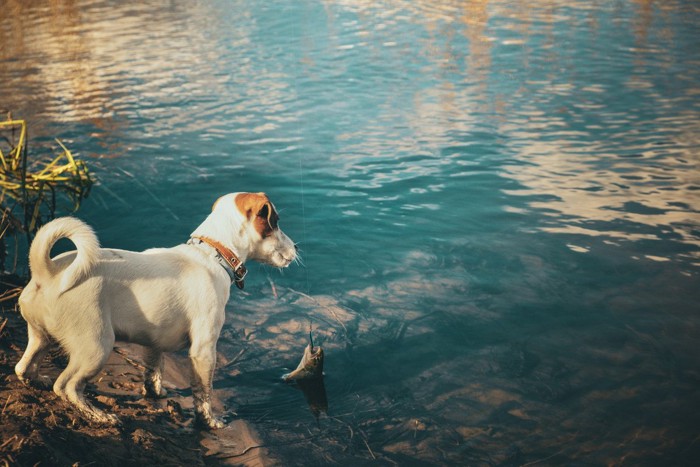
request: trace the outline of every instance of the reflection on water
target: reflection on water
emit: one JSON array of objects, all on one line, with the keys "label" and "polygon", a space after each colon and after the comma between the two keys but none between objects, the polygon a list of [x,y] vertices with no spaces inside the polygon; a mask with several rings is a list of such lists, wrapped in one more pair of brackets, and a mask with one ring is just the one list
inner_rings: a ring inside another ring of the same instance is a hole
[{"label": "reflection on water", "polygon": [[[218,373],[217,387],[230,406],[262,432],[280,463],[423,463],[474,465],[563,464],[690,464],[700,456],[697,437],[698,374],[700,239],[700,58],[697,4],[683,1],[555,2],[458,1],[142,2],[64,1],[3,3],[0,20],[0,110],[29,120],[35,140],[58,136],[91,162],[101,180],[80,214],[96,228],[104,245],[134,250],[183,242],[221,192],[267,191],[281,210],[283,227],[301,246],[306,267],[278,272],[252,265],[245,293],[234,292],[219,348],[223,360],[244,356]],[[311,319],[327,354],[325,384],[317,399],[279,380],[297,362]]]},{"label": "reflection on water", "polygon": [[301,380],[295,383],[295,386],[303,393],[307,403],[311,412],[317,420],[321,414],[328,414],[328,402],[324,379],[314,379],[312,380]]},{"label": "reflection on water", "polygon": [[[514,195],[532,195],[543,199],[530,202],[529,207],[543,212],[554,219],[545,221],[544,230],[549,232],[591,235],[627,240],[663,240],[670,238],[697,247],[698,239],[696,227],[699,217],[695,207],[699,205],[700,172],[697,168],[697,151],[688,149],[698,147],[697,142],[687,145],[669,135],[660,140],[658,133],[647,137],[630,128],[612,136],[606,144],[591,143],[591,132],[566,130],[571,127],[562,121],[558,126],[556,119],[532,116],[514,125],[514,132],[519,135],[518,150],[520,157],[517,164],[508,169],[509,175],[518,181],[521,186],[507,193]],[[684,122],[682,126],[693,128],[697,123],[697,119]],[[581,158],[582,154],[596,154],[595,160]],[[544,133],[548,138],[556,134],[556,139],[541,141]],[[692,249],[692,255],[697,259],[697,249]]]}]

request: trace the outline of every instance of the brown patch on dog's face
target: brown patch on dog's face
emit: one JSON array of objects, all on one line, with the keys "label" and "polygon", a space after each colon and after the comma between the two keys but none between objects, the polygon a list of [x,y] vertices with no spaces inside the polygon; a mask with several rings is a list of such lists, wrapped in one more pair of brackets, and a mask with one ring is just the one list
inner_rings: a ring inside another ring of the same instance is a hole
[{"label": "brown patch on dog's face", "polygon": [[237,207],[242,214],[249,220],[253,218],[254,225],[257,232],[264,238],[270,235],[278,226],[279,217],[274,207],[265,193],[241,193],[236,196],[235,201]]}]

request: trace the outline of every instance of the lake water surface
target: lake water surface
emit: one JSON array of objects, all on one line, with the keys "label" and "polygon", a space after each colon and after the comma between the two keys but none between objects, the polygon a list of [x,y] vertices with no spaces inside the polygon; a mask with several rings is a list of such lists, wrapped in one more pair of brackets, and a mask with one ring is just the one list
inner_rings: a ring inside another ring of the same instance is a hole
[{"label": "lake water surface", "polygon": [[[0,2],[0,110],[28,120],[33,144],[50,144],[55,136],[88,162],[99,181],[78,215],[94,226],[104,246],[137,250],[183,243],[222,193],[265,190],[281,212],[281,228],[300,244],[304,265],[283,270],[251,265],[245,292],[233,290],[219,350],[233,365],[218,370],[216,387],[230,409],[255,426],[281,465],[343,464],[418,465],[698,465],[700,450],[700,6],[692,1],[540,2],[474,1],[266,1],[128,2]],[[279,376],[296,365],[306,344],[309,322],[326,353],[325,397],[283,384]]]}]

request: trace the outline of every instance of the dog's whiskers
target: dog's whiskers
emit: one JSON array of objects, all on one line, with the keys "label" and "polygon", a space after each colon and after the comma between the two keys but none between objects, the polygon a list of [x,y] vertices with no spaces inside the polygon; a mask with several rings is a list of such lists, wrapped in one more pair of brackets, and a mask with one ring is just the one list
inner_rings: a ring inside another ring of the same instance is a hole
[{"label": "dog's whiskers", "polygon": [[293,261],[295,265],[300,265],[300,266],[305,268],[306,267],[300,255],[296,255]]}]

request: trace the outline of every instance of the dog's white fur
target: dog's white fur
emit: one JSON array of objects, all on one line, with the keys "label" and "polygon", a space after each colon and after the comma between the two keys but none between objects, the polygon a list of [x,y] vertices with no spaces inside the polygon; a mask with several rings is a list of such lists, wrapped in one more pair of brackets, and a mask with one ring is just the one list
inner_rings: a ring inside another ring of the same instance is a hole
[{"label": "dog's white fur", "polygon": [[[83,391],[87,381],[98,374],[106,362],[116,339],[140,344],[146,347],[146,371],[144,389],[147,396],[164,396],[161,380],[163,352],[178,350],[188,345],[192,369],[192,388],[197,418],[211,428],[220,428],[224,423],[213,415],[210,401],[216,357],[216,345],[224,320],[224,308],[229,298],[231,282],[229,275],[216,258],[216,251],[207,244],[183,244],[170,248],[159,248],[138,252],[101,248],[92,228],[71,216],[51,221],[39,230],[30,249],[29,257],[32,279],[19,298],[22,315],[28,323],[28,345],[15,370],[21,381],[39,380],[38,368],[53,339],[68,353],[69,363],[52,386],[56,394],[73,403],[89,418],[102,423],[117,423],[117,418],[94,407],[84,398]],[[296,257],[296,246],[277,226],[275,208],[263,193],[234,193],[218,198],[211,213],[192,235],[212,238],[234,252],[242,262],[252,259],[278,267],[287,267]],[[62,238],[69,238],[78,249],[50,259],[50,251],[55,242]]]}]

